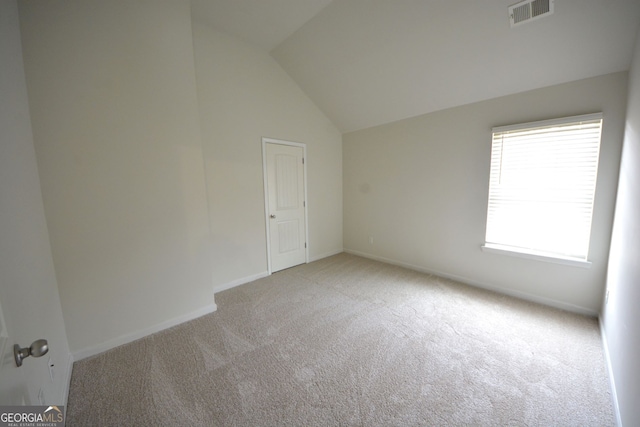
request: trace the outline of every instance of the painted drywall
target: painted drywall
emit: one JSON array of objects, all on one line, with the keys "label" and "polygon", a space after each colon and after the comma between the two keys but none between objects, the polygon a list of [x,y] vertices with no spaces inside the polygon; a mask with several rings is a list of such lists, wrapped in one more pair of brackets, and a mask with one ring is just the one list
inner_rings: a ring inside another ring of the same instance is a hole
[{"label": "painted drywall", "polygon": [[640,425],[640,363],[640,311],[637,306],[640,301],[640,226],[638,219],[640,206],[640,32],[637,38],[632,65],[629,74],[629,89],[627,113],[617,198],[607,279],[607,288],[609,296],[603,307],[602,324],[610,365],[610,373],[613,377],[621,421],[624,426]]},{"label": "painted drywall", "polygon": [[[605,279],[625,113],[627,72],[621,72],[508,96],[442,111],[343,135],[344,187],[344,249],[453,277],[463,281],[581,312],[595,314],[600,310]],[[485,233],[492,127],[600,111],[605,115],[589,259],[593,263],[589,269],[481,252]]]},{"label": "painted drywall", "polygon": [[[14,0],[0,2],[0,99],[0,302],[8,334],[4,354],[0,354],[0,405],[21,404],[24,397],[24,403],[37,405],[40,388],[46,404],[65,404],[70,364],[70,353],[61,308],[42,199],[33,140],[22,56],[17,4]],[[13,361],[13,344],[28,347],[34,341],[43,338],[48,340],[50,351],[43,357],[26,359],[19,369]],[[48,362],[50,356],[54,364],[54,378],[50,379]]]},{"label": "painted drywall", "polygon": [[640,21],[640,2],[636,0],[557,0],[552,15],[510,29],[508,7],[518,0],[432,0],[426,1],[350,0],[332,2],[274,49],[271,53],[277,61],[344,133],[359,130],[457,106],[628,69],[636,30]]},{"label": "painted drywall", "polygon": [[190,10],[188,1],[158,0],[68,0],[51,2],[19,1],[19,9],[27,85],[44,205],[69,343],[74,354],[87,355],[137,337],[172,320],[215,309],[211,279],[210,246],[203,159],[195,80]]},{"label": "painted drywall", "polygon": [[333,0],[278,0],[277,2],[260,0],[191,0],[193,13],[205,24],[252,44],[261,50],[270,51],[331,2]]},{"label": "painted drywall", "polygon": [[267,270],[267,263],[261,138],[266,137],[303,143],[307,144],[307,179],[310,259],[315,259],[342,251],[342,141],[340,133],[267,53],[259,51],[242,41],[214,30],[198,21],[198,17],[194,15],[193,32],[200,117],[206,166],[207,184],[213,247],[213,272],[216,289],[223,289],[233,283],[265,274]]}]

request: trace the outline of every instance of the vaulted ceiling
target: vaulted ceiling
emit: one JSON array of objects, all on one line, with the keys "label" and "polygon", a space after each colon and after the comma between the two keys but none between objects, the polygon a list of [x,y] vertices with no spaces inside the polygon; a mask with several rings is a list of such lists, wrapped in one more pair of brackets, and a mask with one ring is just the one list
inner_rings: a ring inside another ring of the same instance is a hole
[{"label": "vaulted ceiling", "polygon": [[268,52],[324,112],[342,132],[348,132],[465,104],[561,83],[628,69],[640,20],[640,0],[555,0],[554,14],[513,28],[509,26],[508,8],[515,0],[192,0],[194,16],[217,29],[234,35]]}]

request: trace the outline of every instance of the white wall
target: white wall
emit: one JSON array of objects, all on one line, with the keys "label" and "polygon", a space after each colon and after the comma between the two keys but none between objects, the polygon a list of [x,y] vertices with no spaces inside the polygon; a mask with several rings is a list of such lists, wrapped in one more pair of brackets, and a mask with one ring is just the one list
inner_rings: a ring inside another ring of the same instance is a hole
[{"label": "white wall", "polygon": [[308,148],[309,242],[311,260],[342,251],[342,150],[340,133],[267,53],[198,24],[192,33],[189,1],[61,1],[19,3],[29,97],[45,207],[70,345],[76,356],[83,357],[125,342],[181,320],[215,309],[213,291],[265,273],[267,268],[263,194],[261,140],[263,136],[306,143]]},{"label": "white wall", "polygon": [[[42,388],[46,404],[65,404],[70,355],[61,308],[43,205],[34,147],[23,67],[18,18],[18,9],[15,1],[1,1],[0,7],[0,105],[0,302],[9,335],[4,354],[0,354],[0,405],[21,404],[24,397],[25,403],[37,404],[38,391]],[[25,360],[22,367],[17,368],[13,360],[13,344],[28,347],[34,341],[41,338],[47,339],[50,349],[48,354],[38,359],[31,357]],[[55,372],[53,383],[50,378],[47,363],[50,356],[53,360]]]},{"label": "white wall", "polygon": [[[624,121],[627,73],[622,72],[550,87],[450,109],[344,135],[344,245],[347,250],[456,278],[462,281],[581,312],[596,314],[601,306],[607,261]],[[604,113],[603,135],[589,259],[593,265],[587,269],[481,252],[485,233],[492,127],[599,111]],[[369,243],[368,236],[373,236],[373,245]]]},{"label": "white wall", "polygon": [[199,24],[195,15],[193,27],[199,107],[206,166],[209,207],[213,241],[213,260],[214,282],[219,290],[239,280],[265,274],[267,267],[261,137],[268,137],[307,144],[309,243],[310,259],[315,259],[342,251],[342,140],[339,132],[270,56],[235,38],[215,31],[203,24]]},{"label": "white wall", "polygon": [[611,373],[615,381],[615,386],[622,424],[626,426],[640,426],[640,363],[640,311],[637,306],[640,301],[640,109],[640,32],[636,40],[636,46],[631,69],[629,73],[629,87],[627,112],[622,157],[607,279],[608,301],[603,305],[602,325],[610,363]]},{"label": "white wall", "polygon": [[189,2],[168,0],[71,0],[44,2],[19,2],[19,7],[27,83],[43,198],[69,343],[74,354],[85,356],[148,333],[163,325],[215,309],[211,274],[204,166],[199,126]]}]

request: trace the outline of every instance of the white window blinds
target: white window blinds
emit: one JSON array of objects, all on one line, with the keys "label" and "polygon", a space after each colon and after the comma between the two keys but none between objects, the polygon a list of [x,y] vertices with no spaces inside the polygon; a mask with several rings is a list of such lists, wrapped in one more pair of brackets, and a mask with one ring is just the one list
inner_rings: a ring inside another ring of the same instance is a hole
[{"label": "white window blinds", "polygon": [[602,114],[592,114],[583,116],[495,128],[493,132],[486,240],[486,246],[522,252],[587,260],[600,145]]}]

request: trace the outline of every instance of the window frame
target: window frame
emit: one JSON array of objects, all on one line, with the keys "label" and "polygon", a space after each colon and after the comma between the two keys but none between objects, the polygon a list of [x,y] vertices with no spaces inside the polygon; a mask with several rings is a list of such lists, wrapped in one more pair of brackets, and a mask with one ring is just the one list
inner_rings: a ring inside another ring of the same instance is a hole
[{"label": "window frame", "polygon": [[[603,113],[596,113],[574,116],[502,126],[492,128],[491,134],[492,138],[491,149],[493,157],[494,141],[494,134],[529,129],[542,128],[557,125],[563,125],[585,121],[601,120],[600,127],[600,138],[598,144],[598,153],[595,163],[595,167],[596,171],[591,208],[591,217],[588,235],[586,253],[584,258],[571,256],[539,250],[507,245],[503,244],[487,242],[487,232],[489,221],[489,205],[491,189],[491,179],[489,183],[487,202],[487,215],[485,219],[485,233],[484,237],[485,241],[481,247],[482,251],[490,253],[499,254],[560,264],[586,268],[590,267],[591,263],[588,259],[593,229],[593,217],[595,209],[595,201],[596,195],[600,153],[602,144],[602,132],[604,124]],[[493,167],[493,158],[490,159],[490,168]]]}]

